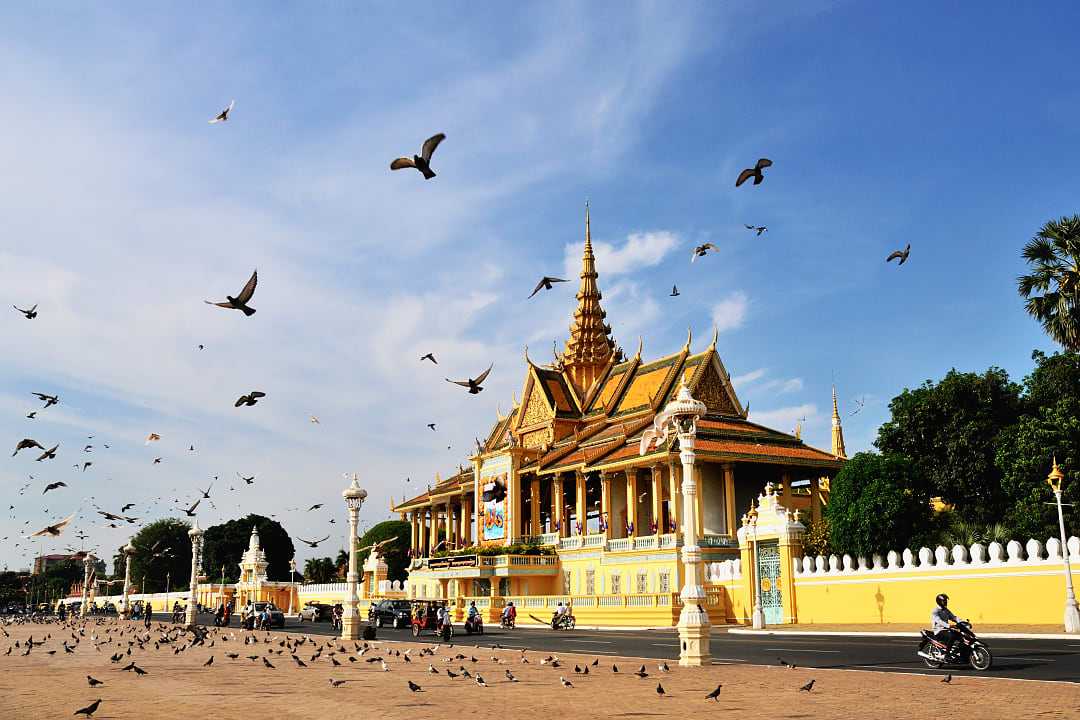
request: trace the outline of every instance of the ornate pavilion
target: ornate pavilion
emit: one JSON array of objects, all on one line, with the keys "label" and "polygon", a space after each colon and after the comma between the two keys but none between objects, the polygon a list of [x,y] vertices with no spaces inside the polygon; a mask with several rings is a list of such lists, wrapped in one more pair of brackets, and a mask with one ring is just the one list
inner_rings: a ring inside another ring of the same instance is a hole
[{"label": "ornate pavilion", "polygon": [[[586,206],[585,240],[577,302],[564,351],[549,365],[536,365],[526,354],[521,401],[497,421],[470,459],[472,464],[392,509],[411,523],[414,557],[408,583],[409,596],[460,599],[478,598],[494,617],[508,597],[524,607],[548,607],[529,600],[533,596],[572,597],[575,607],[657,607],[649,617],[676,617],[681,568],[677,556],[682,508],[678,451],[673,439],[639,456],[640,436],[683,382],[708,410],[697,426],[698,516],[706,562],[737,558],[739,520],[769,481],[777,488],[781,504],[818,520],[830,482],[846,456],[834,390],[831,452],[809,447],[795,434],[780,432],[751,422],[716,349],[716,334],[703,351],[693,352],[690,336],[676,353],[646,362],[640,344],[632,357],[626,357],[613,338],[603,310]],[[510,547],[524,542],[553,548],[549,555],[530,556]],[[508,546],[507,555],[491,555],[498,546]],[[723,608],[710,610],[722,621]]]}]

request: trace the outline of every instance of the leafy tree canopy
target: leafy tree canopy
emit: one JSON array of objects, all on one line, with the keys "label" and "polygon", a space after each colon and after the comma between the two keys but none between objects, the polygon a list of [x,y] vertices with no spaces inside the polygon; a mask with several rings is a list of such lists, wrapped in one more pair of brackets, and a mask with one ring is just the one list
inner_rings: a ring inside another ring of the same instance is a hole
[{"label": "leafy tree canopy", "polygon": [[929,380],[914,390],[906,389],[890,403],[891,419],[880,427],[875,445],[886,455],[898,455],[908,458],[912,466],[908,476],[913,491],[920,495],[939,496],[955,507],[964,518],[981,523],[994,522],[1008,510],[1009,500],[1001,485],[1001,473],[995,463],[999,433],[1019,419],[1022,408],[1019,386],[1009,380],[1007,373],[998,367],[981,374],[950,371],[938,384]]},{"label": "leafy tree canopy", "polygon": [[[140,529],[130,541],[136,550],[132,558],[131,582],[143,592],[161,592],[166,590],[166,579],[170,590],[187,589],[190,580],[191,558],[191,543],[188,534],[190,526],[187,522],[172,518],[154,521]],[[124,555],[122,549],[118,553]]]},{"label": "leafy tree canopy", "polygon": [[304,581],[312,583],[325,583],[332,582],[336,579],[337,569],[333,561],[328,557],[322,558],[311,558],[306,561],[303,569]]},{"label": "leafy tree canopy", "polygon": [[919,546],[931,526],[929,494],[913,476],[913,466],[904,457],[863,452],[850,458],[831,483],[831,492],[825,515],[829,526],[830,544],[834,552],[869,557],[873,554]]},{"label": "leafy tree canopy", "polygon": [[269,580],[286,581],[290,579],[289,561],[294,558],[295,550],[290,536],[277,520],[250,513],[246,517],[210,527],[204,533],[204,568],[210,582],[219,582],[223,568],[226,582],[234,582],[239,579],[239,566],[243,553],[248,547],[253,526],[258,529],[261,546],[265,553],[268,564],[267,575]]},{"label": "leafy tree canopy", "polygon": [[1023,248],[1022,255],[1029,264],[1030,272],[1017,278],[1018,293],[1025,298],[1025,310],[1042,324],[1046,333],[1067,350],[1080,352],[1080,214],[1049,221],[1039,231]]},{"label": "leafy tree canopy", "polygon": [[[377,524],[371,528],[360,538],[358,546],[364,548],[391,538],[397,539],[379,549],[379,553],[388,565],[388,579],[402,581],[406,579],[409,560],[409,552],[411,545],[411,528],[409,522],[397,520],[388,520]],[[371,553],[370,549],[360,551],[358,562],[361,567]]]}]

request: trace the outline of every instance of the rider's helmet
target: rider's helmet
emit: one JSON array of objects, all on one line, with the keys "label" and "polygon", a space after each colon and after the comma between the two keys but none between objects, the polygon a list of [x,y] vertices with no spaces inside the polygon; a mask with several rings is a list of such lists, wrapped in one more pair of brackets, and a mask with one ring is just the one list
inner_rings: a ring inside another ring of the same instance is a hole
[{"label": "rider's helmet", "polygon": [[475,607],[475,601],[471,601],[470,604],[471,607]]},{"label": "rider's helmet", "polygon": [[935,599],[936,603],[939,607],[943,608],[947,607],[949,599],[947,595],[943,593],[937,595]]},{"label": "rider's helmet", "polygon": [[563,605],[562,601],[558,602],[558,607],[562,607]]},{"label": "rider's helmet", "polygon": [[513,603],[512,601],[508,601],[507,606],[509,607],[513,607]]}]

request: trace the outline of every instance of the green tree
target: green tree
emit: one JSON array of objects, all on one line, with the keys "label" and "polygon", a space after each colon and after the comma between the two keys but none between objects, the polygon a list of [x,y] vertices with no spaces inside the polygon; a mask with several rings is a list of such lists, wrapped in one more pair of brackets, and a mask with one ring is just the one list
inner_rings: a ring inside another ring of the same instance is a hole
[{"label": "green tree", "polygon": [[343,577],[347,574],[349,559],[349,555],[347,551],[343,549],[340,549],[334,561],[337,574]]},{"label": "green tree", "polygon": [[191,562],[191,543],[188,534],[190,526],[187,522],[172,518],[155,521],[143,527],[130,541],[136,550],[132,558],[131,581],[144,592],[160,592],[166,590],[166,579],[170,590],[186,589],[189,585]]},{"label": "green tree", "polygon": [[336,568],[334,562],[328,557],[322,558],[310,558],[305,563],[303,571],[305,582],[316,583],[325,583],[332,582],[336,576]]},{"label": "green tree", "polygon": [[1030,273],[1017,277],[1017,290],[1024,299],[1027,313],[1040,322],[1048,335],[1067,350],[1080,351],[1080,214],[1049,221],[1039,231],[1023,248],[1022,255],[1029,265]]},{"label": "green tree", "polygon": [[891,419],[880,427],[875,445],[884,453],[903,456],[910,459],[913,467],[909,475],[912,489],[920,495],[939,496],[952,505],[964,520],[986,525],[999,520],[1008,508],[1009,499],[1002,488],[1001,474],[995,463],[999,433],[1019,418],[1022,408],[1019,385],[1009,381],[1007,373],[999,368],[991,368],[984,373],[962,373],[952,370],[938,383],[928,381],[914,390],[906,389],[890,403]]},{"label": "green tree", "polygon": [[[380,542],[393,538],[393,541],[381,547],[379,551],[380,555],[388,565],[388,579],[402,581],[406,579],[409,562],[409,552],[411,545],[411,528],[409,522],[397,520],[389,520],[378,523],[366,532],[359,540],[358,547],[366,548]],[[371,549],[366,549],[359,552],[358,563],[362,566],[370,554]]]},{"label": "green tree", "polygon": [[267,574],[268,580],[285,581],[290,579],[289,561],[294,558],[295,550],[290,536],[276,520],[255,514],[250,514],[245,517],[210,527],[204,533],[204,567],[211,581],[220,581],[223,565],[226,582],[235,582],[239,577],[239,563],[244,552],[248,547],[253,526],[258,529],[261,546],[265,553],[268,564]]},{"label": "green tree", "polygon": [[913,477],[913,466],[902,456],[862,452],[850,458],[831,483],[831,490],[825,516],[829,526],[829,544],[834,552],[868,557],[872,554],[918,546],[930,528],[931,511],[928,492]]}]

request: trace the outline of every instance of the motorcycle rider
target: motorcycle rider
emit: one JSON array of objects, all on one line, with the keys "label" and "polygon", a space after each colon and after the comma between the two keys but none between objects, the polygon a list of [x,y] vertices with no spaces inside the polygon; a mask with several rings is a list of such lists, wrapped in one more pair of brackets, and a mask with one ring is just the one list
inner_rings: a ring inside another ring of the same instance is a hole
[{"label": "motorcycle rider", "polygon": [[504,625],[513,625],[516,620],[516,609],[512,601],[509,600],[502,613],[502,621]]},{"label": "motorcycle rider", "polygon": [[468,610],[467,619],[470,625],[470,627],[475,625],[479,612],[476,606],[475,601],[471,601]]},{"label": "motorcycle rider", "polygon": [[561,624],[563,620],[569,613],[569,605],[564,605],[560,600],[553,616],[553,623],[557,627]]},{"label": "motorcycle rider", "polygon": [[931,629],[935,635],[935,639],[946,645],[945,656],[948,657],[951,653],[953,645],[960,634],[952,628],[951,624],[959,623],[959,619],[948,607],[949,598],[946,594],[942,593],[937,595],[935,599],[937,606],[931,613]]}]

